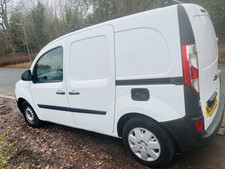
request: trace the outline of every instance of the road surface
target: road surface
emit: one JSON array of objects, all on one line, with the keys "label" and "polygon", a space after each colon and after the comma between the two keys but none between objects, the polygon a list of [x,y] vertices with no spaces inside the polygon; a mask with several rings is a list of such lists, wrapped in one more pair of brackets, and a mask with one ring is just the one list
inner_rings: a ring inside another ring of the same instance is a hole
[{"label": "road surface", "polygon": [[0,68],[0,95],[5,95],[12,96],[14,95],[15,83],[21,78],[21,74],[27,69],[14,69]]}]

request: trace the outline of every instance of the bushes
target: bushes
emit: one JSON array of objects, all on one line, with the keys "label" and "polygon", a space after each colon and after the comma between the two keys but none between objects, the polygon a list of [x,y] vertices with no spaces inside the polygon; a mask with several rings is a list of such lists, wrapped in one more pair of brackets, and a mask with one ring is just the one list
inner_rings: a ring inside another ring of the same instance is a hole
[{"label": "bushes", "polygon": [[[15,57],[11,57],[13,56],[9,57],[1,58],[0,61],[0,67],[3,67],[9,65],[17,64],[31,61],[29,60],[29,56],[25,55],[20,55],[22,54],[18,55]],[[36,54],[32,54],[32,60],[35,58]]]}]

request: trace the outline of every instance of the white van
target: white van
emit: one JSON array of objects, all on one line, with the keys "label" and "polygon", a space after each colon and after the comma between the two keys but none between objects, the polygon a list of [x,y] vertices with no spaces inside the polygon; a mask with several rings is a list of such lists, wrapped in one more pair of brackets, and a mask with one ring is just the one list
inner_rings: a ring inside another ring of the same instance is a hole
[{"label": "white van", "polygon": [[224,97],[220,90],[220,80],[218,68],[218,62],[217,39],[213,25],[207,12],[204,8],[194,4],[181,4],[153,10],[129,16],[103,23],[68,34],[53,41],[41,50],[35,59],[30,69],[22,75],[22,79],[16,85],[15,93],[19,108],[29,125],[33,127],[39,127],[42,120],[83,129],[122,138],[127,149],[141,163],[152,167],[166,165],[174,155],[175,145],[183,151],[205,143],[217,133],[223,117],[224,109]]}]

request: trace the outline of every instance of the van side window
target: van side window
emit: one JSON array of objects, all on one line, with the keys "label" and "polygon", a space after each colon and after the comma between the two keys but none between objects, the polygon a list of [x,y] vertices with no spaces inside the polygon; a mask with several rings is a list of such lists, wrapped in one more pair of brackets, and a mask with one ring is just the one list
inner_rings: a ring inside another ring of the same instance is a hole
[{"label": "van side window", "polygon": [[63,80],[63,48],[61,47],[59,47],[52,50],[51,50],[43,55],[36,64],[34,68],[34,78],[36,83],[44,83],[55,82],[59,82]]}]

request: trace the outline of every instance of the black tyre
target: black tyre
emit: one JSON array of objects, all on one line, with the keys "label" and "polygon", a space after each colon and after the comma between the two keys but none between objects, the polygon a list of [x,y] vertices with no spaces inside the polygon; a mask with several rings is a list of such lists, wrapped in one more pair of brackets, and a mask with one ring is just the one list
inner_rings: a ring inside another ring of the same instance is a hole
[{"label": "black tyre", "polygon": [[29,126],[34,127],[32,128],[36,128],[40,127],[41,123],[41,122],[37,116],[35,112],[31,106],[27,101],[24,101],[22,105],[23,114],[25,119]]},{"label": "black tyre", "polygon": [[159,167],[167,165],[169,163],[173,156],[175,151],[175,145],[173,140],[170,136],[158,123],[154,121],[149,119],[149,120],[142,118],[134,118],[130,120],[124,125],[122,136],[124,144],[126,148],[131,154],[134,158],[143,164],[152,167]]}]

